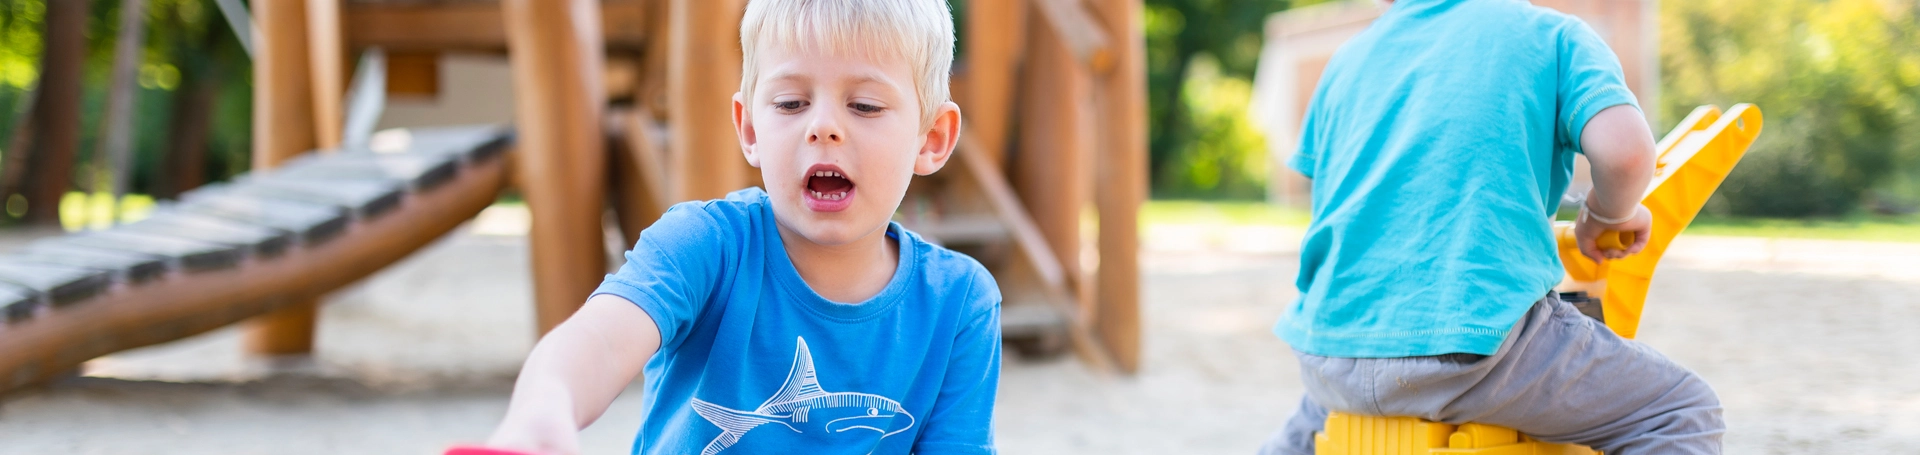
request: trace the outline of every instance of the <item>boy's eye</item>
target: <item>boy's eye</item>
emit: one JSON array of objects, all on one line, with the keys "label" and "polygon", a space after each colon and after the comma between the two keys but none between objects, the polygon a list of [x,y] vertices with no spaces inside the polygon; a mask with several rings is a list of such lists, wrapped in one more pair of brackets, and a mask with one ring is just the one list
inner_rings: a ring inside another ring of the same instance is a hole
[{"label": "boy's eye", "polygon": [[791,111],[797,110],[805,107],[807,103],[804,101],[793,100],[795,101],[783,101],[774,103],[775,107],[782,110]]},{"label": "boy's eye", "polygon": [[849,106],[855,110],[864,113],[878,113],[886,109],[884,108],[870,104],[860,103],[851,103]]}]

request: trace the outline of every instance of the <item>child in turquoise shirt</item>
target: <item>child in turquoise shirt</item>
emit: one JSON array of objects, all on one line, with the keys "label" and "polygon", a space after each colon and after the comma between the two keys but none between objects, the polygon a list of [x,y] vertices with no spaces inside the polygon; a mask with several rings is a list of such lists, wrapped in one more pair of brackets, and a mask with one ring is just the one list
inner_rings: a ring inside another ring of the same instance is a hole
[{"label": "child in turquoise shirt", "polygon": [[[1342,47],[1328,64],[1306,116],[1298,154],[1288,164],[1312,179],[1313,220],[1305,235],[1297,284],[1301,294],[1274,328],[1299,356],[1308,392],[1296,417],[1266,449],[1274,453],[1312,454],[1312,439],[1329,409],[1365,415],[1409,415],[1451,423],[1477,422],[1507,426],[1544,440],[1582,443],[1610,453],[1717,453],[1723,427],[1717,398],[1701,378],[1640,344],[1622,339],[1548,294],[1563,274],[1549,224],[1570,179],[1575,152],[1588,156],[1595,181],[1576,226],[1582,252],[1595,259],[1622,258],[1645,246],[1651,216],[1637,204],[1652,175],[1653,138],[1622,78],[1618,60],[1586,23],[1519,0],[1398,0],[1371,26]],[[1600,251],[1593,240],[1604,231],[1632,232],[1639,240],[1625,251]]]}]

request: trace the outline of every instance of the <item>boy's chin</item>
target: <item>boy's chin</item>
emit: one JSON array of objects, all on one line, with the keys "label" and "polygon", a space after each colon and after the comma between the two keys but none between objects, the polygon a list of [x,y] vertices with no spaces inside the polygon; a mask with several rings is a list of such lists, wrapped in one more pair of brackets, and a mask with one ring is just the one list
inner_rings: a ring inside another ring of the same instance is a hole
[{"label": "boy's chin", "polygon": [[884,221],[879,225],[869,225],[845,219],[824,220],[816,219],[802,220],[788,227],[810,243],[823,246],[837,246],[850,244],[865,239],[868,235],[884,229]]}]

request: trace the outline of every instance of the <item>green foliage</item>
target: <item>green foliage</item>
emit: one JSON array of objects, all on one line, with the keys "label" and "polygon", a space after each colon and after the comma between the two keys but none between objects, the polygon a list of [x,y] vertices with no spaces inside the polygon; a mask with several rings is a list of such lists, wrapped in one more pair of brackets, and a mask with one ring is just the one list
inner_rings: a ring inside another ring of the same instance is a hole
[{"label": "green foliage", "polygon": [[1914,199],[1918,195],[1889,193],[1910,186],[1920,162],[1920,21],[1920,0],[1698,0],[1661,3],[1662,107],[1666,118],[1679,119],[1696,105],[1747,102],[1758,105],[1768,118],[1765,131],[1718,193],[1709,210],[1730,215],[1784,217],[1836,215],[1854,212],[1865,196],[1879,189],[1882,199]]},{"label": "green foliage", "polygon": [[[1243,117],[1247,100],[1237,100],[1238,113],[1221,106],[1196,107],[1195,96],[1217,99],[1238,89],[1233,86],[1248,86],[1257,63],[1262,43],[1264,21],[1269,15],[1289,7],[1319,1],[1259,0],[1145,0],[1144,16],[1149,94],[1149,167],[1156,196],[1177,194],[1183,197],[1257,197],[1262,182],[1243,180],[1242,175],[1264,176],[1265,160],[1247,161],[1236,157],[1248,154],[1264,154],[1264,144],[1247,136],[1252,131],[1234,125],[1247,123],[1222,116]],[[1193,65],[1204,58],[1215,68],[1204,71],[1191,71]],[[1197,81],[1201,75],[1211,79]]]},{"label": "green foliage", "polygon": [[[215,91],[205,154],[205,177],[211,180],[225,178],[248,168],[251,127],[250,62],[212,0],[147,0],[147,33],[137,79],[132,192],[143,193],[154,191],[175,132],[176,105],[193,85],[200,84]],[[70,0],[0,0],[0,147],[6,147],[37,82],[41,67],[46,2]],[[81,107],[81,143],[77,154],[75,184],[81,187],[98,189],[94,183],[104,177],[106,163],[95,158],[100,144],[115,43],[119,30],[120,0],[83,0],[92,2],[87,23]],[[0,149],[0,156],[14,151]]]},{"label": "green foliage", "polygon": [[1251,97],[1251,84],[1245,79],[1222,76],[1217,63],[1209,55],[1200,55],[1189,66],[1189,74],[1181,91],[1187,121],[1195,140],[1177,144],[1172,158],[1164,164],[1154,188],[1162,196],[1195,198],[1200,197],[1240,199],[1261,199],[1264,195],[1267,156],[1264,140],[1247,114]]}]

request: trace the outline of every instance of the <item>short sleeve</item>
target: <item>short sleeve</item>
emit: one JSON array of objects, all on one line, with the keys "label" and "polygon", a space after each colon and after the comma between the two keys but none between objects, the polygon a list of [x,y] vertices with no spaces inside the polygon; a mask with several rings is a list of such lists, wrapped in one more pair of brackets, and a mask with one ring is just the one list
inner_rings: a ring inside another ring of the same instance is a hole
[{"label": "short sleeve", "polygon": [[1569,25],[1562,30],[1559,41],[1559,55],[1556,136],[1563,138],[1562,145],[1576,152],[1580,152],[1581,133],[1587,123],[1602,110],[1619,105],[1637,105],[1635,98],[1625,83],[1622,69],[1616,55],[1587,24],[1569,17]]},{"label": "short sleeve", "polygon": [[1001,349],[1000,296],[997,285],[983,269],[977,272],[970,293],[974,296],[968,308],[980,308],[956,333],[948,365],[934,406],[919,440],[915,443],[913,452],[920,455],[953,454],[994,454],[992,414],[997,389]]},{"label": "short sleeve", "polygon": [[677,346],[714,294],[725,258],[730,257],[723,233],[732,231],[704,209],[706,202],[690,202],[674,206],[655,223],[643,231],[637,244],[625,254],[626,263],[614,273],[607,276],[593,294],[611,294],[631,301],[648,313],[658,326],[663,347]]}]

